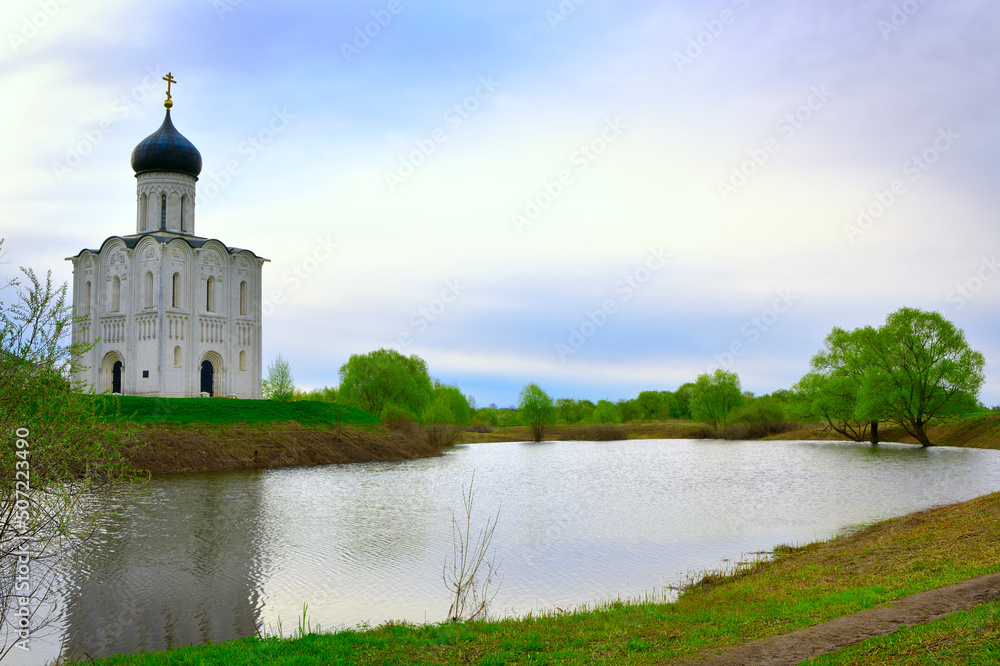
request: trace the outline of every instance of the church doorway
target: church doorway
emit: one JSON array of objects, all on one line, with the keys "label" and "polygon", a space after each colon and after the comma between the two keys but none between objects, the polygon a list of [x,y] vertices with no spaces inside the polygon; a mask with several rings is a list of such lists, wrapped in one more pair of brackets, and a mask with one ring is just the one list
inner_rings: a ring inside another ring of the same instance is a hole
[{"label": "church doorway", "polygon": [[207,393],[211,396],[213,395],[214,375],[214,368],[211,362],[207,360],[202,362],[201,369],[201,393]]},{"label": "church doorway", "polygon": [[122,392],[122,373],[123,365],[121,361],[115,361],[112,370],[112,393],[121,394]]}]

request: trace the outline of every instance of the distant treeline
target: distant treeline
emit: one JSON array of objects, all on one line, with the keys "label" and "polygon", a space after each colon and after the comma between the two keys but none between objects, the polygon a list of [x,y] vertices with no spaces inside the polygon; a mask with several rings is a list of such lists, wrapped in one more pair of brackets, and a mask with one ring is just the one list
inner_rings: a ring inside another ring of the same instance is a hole
[{"label": "distant treeline", "polygon": [[968,347],[963,332],[937,313],[904,308],[889,315],[884,325],[847,331],[835,327],[811,362],[811,370],[795,385],[759,397],[742,390],[738,374],[721,368],[671,390],[644,390],[634,398],[615,401],[563,398],[553,399],[534,382],[523,387],[517,408],[477,407],[474,399],[463,394],[458,387],[430,379],[424,359],[385,349],[354,356],[340,369],[340,387],[293,393],[296,400],[336,401],[365,411],[392,425],[405,424],[498,427],[530,424],[539,436],[546,423],[585,424],[619,424],[627,422],[690,419],[708,424],[723,437],[755,438],[795,428],[799,422],[823,422],[834,431],[852,440],[878,442],[878,423],[897,424],[925,446],[931,445],[925,430],[931,421],[986,410],[977,399],[984,380],[984,357]]}]

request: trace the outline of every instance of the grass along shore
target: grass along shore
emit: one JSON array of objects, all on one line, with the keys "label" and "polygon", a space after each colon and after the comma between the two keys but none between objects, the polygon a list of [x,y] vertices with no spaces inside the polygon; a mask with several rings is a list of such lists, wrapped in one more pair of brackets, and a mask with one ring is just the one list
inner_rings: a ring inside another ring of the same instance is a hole
[{"label": "grass along shore", "polygon": [[154,474],[199,471],[228,471],[328,464],[393,461],[441,455],[440,449],[430,444],[421,432],[387,429],[371,414],[342,404],[307,401],[290,402],[194,398],[157,398],[118,396],[93,396],[101,403],[109,420],[123,419],[140,424],[138,435],[124,453],[134,468]]},{"label": "grass along shore", "polygon": [[[937,508],[874,524],[852,534],[808,545],[776,547],[773,559],[743,563],[729,571],[708,573],[684,590],[676,602],[634,601],[606,603],[602,608],[480,622],[415,625],[389,623],[378,628],[308,635],[295,639],[246,637],[216,645],[186,647],[163,652],[116,656],[94,664],[486,664],[658,664],[674,659],[700,659],[724,647],[803,628],[861,610],[880,607],[908,595],[1000,570],[1000,492],[969,501]],[[842,652],[863,655],[863,662],[846,661],[834,654],[817,663],[895,664],[900,653],[935,652],[949,659],[959,655],[964,663],[993,663],[1000,626],[1000,607],[993,603],[887,637],[872,639]]]}]

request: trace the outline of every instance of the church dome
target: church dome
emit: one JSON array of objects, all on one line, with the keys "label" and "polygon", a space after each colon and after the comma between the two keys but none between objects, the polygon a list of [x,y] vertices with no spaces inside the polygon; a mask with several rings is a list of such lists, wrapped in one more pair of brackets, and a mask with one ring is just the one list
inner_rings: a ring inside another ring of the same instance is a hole
[{"label": "church dome", "polygon": [[139,143],[132,152],[131,165],[136,174],[156,171],[165,172],[178,172],[197,177],[202,170],[202,157],[196,147],[173,126],[168,108],[163,122],[159,129]]}]

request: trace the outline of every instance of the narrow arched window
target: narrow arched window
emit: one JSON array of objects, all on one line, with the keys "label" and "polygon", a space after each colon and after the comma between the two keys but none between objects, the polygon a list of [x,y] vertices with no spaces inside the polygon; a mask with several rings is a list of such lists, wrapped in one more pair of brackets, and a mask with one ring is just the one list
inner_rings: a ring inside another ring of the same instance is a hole
[{"label": "narrow arched window", "polygon": [[215,278],[210,276],[206,283],[206,310],[209,312],[215,312]]},{"label": "narrow arched window", "polygon": [[240,285],[239,298],[239,311],[240,315],[247,315],[247,285],[246,281],[241,281]]},{"label": "narrow arched window", "polygon": [[139,211],[139,226],[140,230],[146,230],[148,198],[147,194],[143,193],[140,198]]},{"label": "narrow arched window", "polygon": [[161,196],[161,217],[160,222],[161,226],[161,230],[165,230],[166,226],[166,219],[167,197],[164,192]]},{"label": "narrow arched window", "polygon": [[153,308],[153,282],[154,284],[153,275],[151,272],[147,272],[145,276],[145,308]]},{"label": "narrow arched window", "polygon": [[239,368],[242,372],[246,370],[246,351],[240,351],[239,358]]},{"label": "narrow arched window", "polygon": [[180,232],[187,232],[187,215],[186,217],[187,200],[188,198],[186,194],[181,196],[180,201]]},{"label": "narrow arched window", "polygon": [[120,309],[120,302],[121,282],[119,276],[114,276],[112,286],[111,311],[117,313]]},{"label": "narrow arched window", "polygon": [[174,351],[174,367],[181,367],[181,346],[175,346]]},{"label": "narrow arched window", "polygon": [[91,311],[92,285],[91,281],[87,281],[85,285],[84,295],[83,312],[84,315],[89,315]]},{"label": "narrow arched window", "polygon": [[172,280],[172,295],[171,306],[174,308],[181,308],[181,277],[179,272],[174,272]]}]

